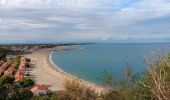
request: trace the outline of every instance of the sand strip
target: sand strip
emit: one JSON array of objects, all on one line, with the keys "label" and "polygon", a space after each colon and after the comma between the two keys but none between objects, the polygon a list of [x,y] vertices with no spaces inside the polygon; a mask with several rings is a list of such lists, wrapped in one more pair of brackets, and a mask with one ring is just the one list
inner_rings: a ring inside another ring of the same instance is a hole
[{"label": "sand strip", "polygon": [[[50,89],[51,90],[53,91],[64,90],[64,88],[63,84],[65,79],[68,78],[74,78],[78,79],[78,78],[67,73],[63,71],[58,67],[52,63],[50,55],[51,55],[51,51],[49,50],[39,50],[41,51],[32,52],[31,54],[27,54],[23,56],[27,57],[31,59],[31,67],[32,67],[30,71],[29,72],[31,76],[29,77],[31,78],[38,84],[48,85]],[[81,80],[79,79],[81,83],[82,84],[91,88],[94,89],[99,92],[108,90],[107,89],[107,88],[87,81]]]}]

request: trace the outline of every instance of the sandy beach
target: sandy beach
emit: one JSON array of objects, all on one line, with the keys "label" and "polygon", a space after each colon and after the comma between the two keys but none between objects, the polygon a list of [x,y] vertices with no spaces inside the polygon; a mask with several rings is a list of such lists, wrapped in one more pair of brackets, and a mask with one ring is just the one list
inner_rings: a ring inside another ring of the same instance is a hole
[{"label": "sandy beach", "polygon": [[[76,78],[76,77],[66,73],[57,68],[57,66],[53,64],[50,60],[50,56],[51,52],[50,50],[41,50],[39,51],[33,52],[29,54],[23,55],[26,57],[30,58],[31,60],[31,67],[32,67],[30,71],[29,70],[30,76],[30,78],[34,80],[36,84],[39,84],[48,85],[50,90],[54,91],[63,90],[64,90],[64,88],[63,84],[65,79],[68,78]],[[81,84],[96,90],[97,92],[106,91],[106,88],[102,86],[98,85],[95,84],[87,81],[81,80],[79,79]]]}]

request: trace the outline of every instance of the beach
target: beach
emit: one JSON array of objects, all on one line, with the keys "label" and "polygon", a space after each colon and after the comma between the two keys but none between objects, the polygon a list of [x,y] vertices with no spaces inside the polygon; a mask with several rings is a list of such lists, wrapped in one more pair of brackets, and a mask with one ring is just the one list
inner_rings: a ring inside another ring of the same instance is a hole
[{"label": "beach", "polygon": [[103,86],[98,85],[78,78],[67,73],[61,70],[55,65],[52,63],[51,58],[50,56],[52,51],[50,50],[38,50],[40,51],[36,51],[29,54],[25,54],[24,56],[31,59],[31,68],[29,72],[30,76],[30,78],[34,80],[36,84],[41,84],[49,86],[49,89],[53,91],[65,90],[63,85],[66,78],[75,79],[75,78],[79,80],[81,84],[87,87],[89,87],[93,89],[97,92],[103,92],[107,90],[107,88]]}]

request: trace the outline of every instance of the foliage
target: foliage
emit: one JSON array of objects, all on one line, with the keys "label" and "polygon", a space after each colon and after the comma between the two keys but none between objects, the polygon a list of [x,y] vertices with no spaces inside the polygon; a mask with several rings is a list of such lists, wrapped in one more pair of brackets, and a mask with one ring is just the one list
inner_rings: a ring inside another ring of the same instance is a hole
[{"label": "foliage", "polygon": [[158,57],[162,59],[160,59],[156,62],[155,63],[153,59],[150,59],[152,58],[147,59],[148,66],[146,81],[138,81],[138,83],[140,83],[144,88],[148,89],[148,92],[149,90],[151,94],[150,95],[152,99],[164,100],[168,100],[169,97],[170,99],[170,54],[166,54],[164,58]]},{"label": "foliage", "polygon": [[14,85],[8,84],[4,84],[6,85],[0,85],[0,100],[29,100],[32,96],[32,92],[26,89],[21,88],[17,87]]},{"label": "foliage", "polygon": [[30,100],[30,99],[32,96],[33,95],[31,91],[26,89],[20,88],[16,89],[12,89],[10,93],[9,91],[7,98],[6,96],[6,100]]},{"label": "foliage", "polygon": [[80,86],[80,82],[79,81],[75,79],[73,80],[66,78],[65,81],[64,86],[67,92],[68,91],[73,92],[77,90]]},{"label": "foliage", "polygon": [[98,94],[99,93],[97,93],[92,89],[88,87],[82,86],[84,85],[81,85],[79,81],[75,79],[71,80],[73,79],[66,79],[64,85],[65,89],[66,90],[62,92],[58,95],[58,99],[61,100],[95,100],[97,98]]},{"label": "foliage", "polygon": [[14,51],[10,49],[5,48],[7,49],[1,48],[0,49],[0,60],[5,60],[6,59],[6,55],[17,55],[22,53],[18,51]]},{"label": "foliage", "polygon": [[10,66],[10,64],[8,64],[5,66],[5,70],[7,70]]},{"label": "foliage", "polygon": [[60,92],[60,91],[56,92],[50,94],[39,96],[34,96],[30,99],[33,100],[61,100],[57,98],[59,97],[58,96]]},{"label": "foliage", "polygon": [[18,69],[14,69],[12,73],[12,75],[15,75]]},{"label": "foliage", "polygon": [[22,89],[18,89],[16,92],[16,96],[14,97],[18,100],[30,100],[30,99],[32,96],[33,95],[31,91],[26,89],[20,88]]},{"label": "foliage", "polygon": [[29,87],[34,85],[34,81],[28,78],[24,78],[23,80],[18,83],[22,86],[20,87]]},{"label": "foliage", "polygon": [[9,84],[13,84],[15,79],[14,78],[12,75],[6,75],[8,76],[4,76],[0,78],[0,85]]},{"label": "foliage", "polygon": [[112,73],[110,73],[105,70],[101,73],[101,74],[99,78],[97,78],[103,82],[103,84],[104,84],[108,86],[113,86],[113,80]]},{"label": "foliage", "polygon": [[4,52],[0,52],[0,60],[4,60],[6,58],[6,54]]},{"label": "foliage", "polygon": [[20,63],[21,56],[17,56],[15,60],[17,63],[17,64],[21,64]]},{"label": "foliage", "polygon": [[7,98],[8,93],[6,87],[2,85],[0,85],[0,100],[5,100],[6,96]]}]

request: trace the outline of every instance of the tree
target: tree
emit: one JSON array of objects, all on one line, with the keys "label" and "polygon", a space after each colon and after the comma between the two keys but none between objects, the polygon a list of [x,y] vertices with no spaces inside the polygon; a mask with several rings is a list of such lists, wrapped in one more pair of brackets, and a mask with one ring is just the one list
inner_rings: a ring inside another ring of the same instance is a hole
[{"label": "tree", "polygon": [[19,88],[16,92],[17,96],[16,94],[16,100],[30,100],[30,99],[33,95],[31,91],[27,89],[20,88],[20,90]]},{"label": "tree", "polygon": [[10,64],[8,64],[5,66],[5,70],[7,70],[10,66]]},{"label": "tree", "polygon": [[159,55],[160,56],[154,56],[148,57],[146,61],[147,61],[147,68],[146,75],[145,79],[141,80],[137,80],[136,83],[140,85],[142,88],[142,90],[145,90],[145,94],[149,97],[151,98],[149,99],[160,100],[169,100],[170,96],[170,54],[167,54],[163,57]]},{"label": "tree", "polygon": [[6,54],[4,53],[0,53],[0,60],[4,60],[6,58]]},{"label": "tree", "polygon": [[8,95],[7,90],[6,92],[6,87],[2,85],[0,87],[0,100],[5,100],[5,99]]},{"label": "tree", "polygon": [[34,81],[28,78],[24,78],[23,80],[18,83],[23,87],[29,87],[34,85]]},{"label": "tree", "polygon": [[9,84],[13,84],[15,79],[14,78],[12,75],[6,75],[8,76],[4,76],[0,78],[0,85]]},{"label": "tree", "polygon": [[17,56],[15,60],[17,63],[18,65],[20,62],[21,56]]},{"label": "tree", "polygon": [[6,59],[6,53],[5,49],[1,48],[0,49],[0,60],[2,60]]}]

